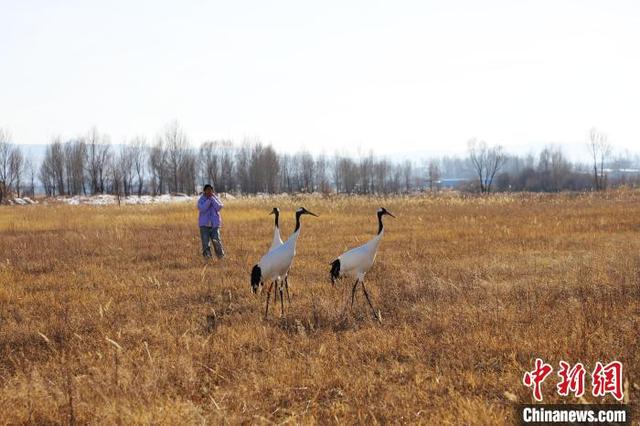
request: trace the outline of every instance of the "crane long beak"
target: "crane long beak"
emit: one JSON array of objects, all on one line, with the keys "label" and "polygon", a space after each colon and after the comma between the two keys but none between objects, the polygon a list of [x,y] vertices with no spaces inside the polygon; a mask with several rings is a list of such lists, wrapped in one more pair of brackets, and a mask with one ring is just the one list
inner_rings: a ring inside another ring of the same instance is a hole
[{"label": "crane long beak", "polygon": [[269,214],[268,212],[268,215],[273,215],[274,213],[272,210]]},{"label": "crane long beak", "polygon": [[390,217],[396,218],[396,216],[391,213],[387,211],[387,213],[386,211],[387,215],[392,216]]},{"label": "crane long beak", "polygon": [[306,211],[306,213],[316,217],[320,217],[318,215],[309,211]]}]

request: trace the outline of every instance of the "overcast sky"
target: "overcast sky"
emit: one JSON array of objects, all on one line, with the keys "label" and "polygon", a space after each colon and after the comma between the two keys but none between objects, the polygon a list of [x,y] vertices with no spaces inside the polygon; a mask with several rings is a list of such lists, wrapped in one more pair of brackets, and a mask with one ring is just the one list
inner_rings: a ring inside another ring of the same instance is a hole
[{"label": "overcast sky", "polygon": [[618,148],[640,148],[640,53],[640,1],[492,1],[264,1],[68,1],[0,0],[0,126],[10,130],[16,142],[23,144],[47,143],[53,136],[74,137],[95,125],[116,143],[141,134],[153,139],[169,121],[177,119],[195,144],[212,139],[258,139],[284,150],[311,149],[328,151],[356,146],[383,154],[415,151],[462,152],[471,136],[519,150],[547,143],[583,144],[592,125],[604,131]]}]

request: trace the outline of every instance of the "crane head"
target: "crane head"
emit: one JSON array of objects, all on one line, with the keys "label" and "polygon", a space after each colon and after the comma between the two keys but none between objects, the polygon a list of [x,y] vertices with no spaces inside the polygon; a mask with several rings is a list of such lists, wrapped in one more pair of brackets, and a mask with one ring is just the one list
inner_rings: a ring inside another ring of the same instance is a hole
[{"label": "crane head", "polygon": [[382,216],[384,215],[388,215],[394,218],[396,218],[393,214],[388,211],[383,207],[379,207],[381,208],[378,211],[378,215]]},{"label": "crane head", "polygon": [[270,213],[269,214],[269,215],[276,214],[276,215],[280,213],[280,209],[278,207],[274,207]]},{"label": "crane head", "polygon": [[313,216],[318,217],[318,215],[313,213],[309,211],[303,207],[301,207],[295,212],[299,215],[303,215],[306,214],[311,215]]}]

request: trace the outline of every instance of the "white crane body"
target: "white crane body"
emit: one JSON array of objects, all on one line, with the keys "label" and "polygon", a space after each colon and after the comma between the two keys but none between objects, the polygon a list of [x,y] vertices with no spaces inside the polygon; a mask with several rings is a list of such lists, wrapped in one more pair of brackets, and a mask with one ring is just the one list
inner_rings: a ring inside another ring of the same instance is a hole
[{"label": "white crane body", "polygon": [[293,259],[296,253],[296,245],[299,234],[299,229],[284,243],[279,246],[274,248],[272,247],[268,253],[262,257],[258,264],[261,270],[263,282],[278,281],[283,280],[286,276],[292,264]]},{"label": "white crane body", "polygon": [[384,229],[381,233],[366,243],[358,247],[349,250],[337,258],[340,260],[340,276],[349,276],[360,280],[364,279],[365,274],[370,270],[374,263],[377,254],[377,250],[384,233]]}]

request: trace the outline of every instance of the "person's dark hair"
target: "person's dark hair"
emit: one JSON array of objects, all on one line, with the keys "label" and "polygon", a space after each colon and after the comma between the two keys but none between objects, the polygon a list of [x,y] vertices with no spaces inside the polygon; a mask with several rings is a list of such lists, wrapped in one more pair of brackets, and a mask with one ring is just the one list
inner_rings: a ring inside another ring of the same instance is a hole
[{"label": "person's dark hair", "polygon": [[204,184],[203,191],[203,192],[210,188],[211,189],[213,190],[213,186],[210,184],[206,184],[205,186]]}]

